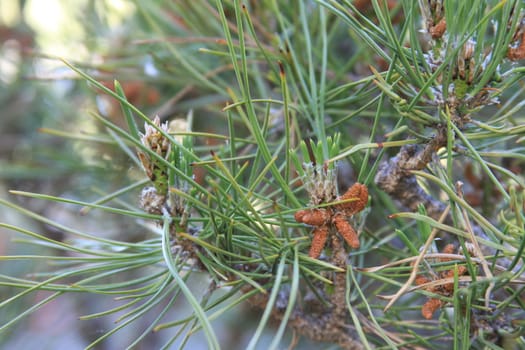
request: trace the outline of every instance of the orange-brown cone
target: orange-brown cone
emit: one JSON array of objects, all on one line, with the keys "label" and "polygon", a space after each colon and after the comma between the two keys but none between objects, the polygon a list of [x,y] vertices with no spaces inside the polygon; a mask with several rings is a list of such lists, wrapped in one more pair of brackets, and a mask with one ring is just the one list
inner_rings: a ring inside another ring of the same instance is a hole
[{"label": "orange-brown cone", "polygon": [[316,228],[313,233],[312,244],[309,252],[309,256],[312,258],[317,259],[320,255],[326,243],[329,231],[329,228],[326,226],[322,226],[317,228]]},{"label": "orange-brown cone", "polygon": [[361,211],[366,207],[368,200],[368,190],[366,186],[360,183],[356,183],[350,187],[343,195],[338,198],[338,201],[342,201],[351,200],[347,202],[340,204],[336,206],[338,210],[344,211],[347,216],[352,215]]},{"label": "orange-brown cone", "polygon": [[334,223],[336,228],[339,233],[352,248],[356,249],[360,247],[360,243],[357,234],[353,228],[342,214],[337,214],[334,219]]},{"label": "orange-brown cone", "polygon": [[321,209],[310,209],[308,210],[301,210],[295,213],[294,217],[297,222],[303,223],[314,226],[320,226],[325,224],[329,219],[331,215],[327,210]]}]

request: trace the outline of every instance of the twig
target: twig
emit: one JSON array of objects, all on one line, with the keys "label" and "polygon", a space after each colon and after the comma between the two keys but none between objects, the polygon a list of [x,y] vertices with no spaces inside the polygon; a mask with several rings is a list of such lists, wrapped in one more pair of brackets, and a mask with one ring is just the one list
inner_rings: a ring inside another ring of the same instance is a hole
[{"label": "twig", "polygon": [[403,146],[397,156],[381,164],[375,178],[375,183],[383,190],[395,199],[399,200],[401,204],[413,211],[416,210],[419,204],[423,204],[431,217],[436,218],[442,213],[445,207],[441,202],[428,195],[418,184],[415,176],[409,172],[412,170],[421,170],[430,162],[435,151],[446,143],[446,136],[440,135],[426,145],[423,149],[418,151],[418,146],[414,145]]},{"label": "twig", "polygon": [[[340,268],[345,271],[335,271],[333,277],[333,293],[329,296],[321,289],[320,294],[330,300],[331,307],[327,308],[322,306],[316,308],[313,304],[317,301],[308,301],[309,306],[308,310],[303,310],[299,305],[302,303],[297,303],[288,321],[288,326],[295,330],[299,334],[307,337],[312,340],[323,342],[332,342],[336,341],[343,349],[352,350],[360,350],[364,348],[354,327],[348,322],[349,316],[346,304],[346,283],[347,255],[343,243],[336,234],[331,234],[331,245],[332,253],[330,262],[335,266]],[[264,309],[268,302],[268,294],[258,293],[248,300],[253,305]],[[290,290],[284,287],[279,294],[279,301],[275,305],[286,305],[290,296]],[[285,309],[277,306],[273,310],[272,315],[274,319],[279,320],[283,318]],[[253,287],[248,287],[243,292],[249,292]],[[360,312],[354,311],[356,313],[361,316]]]}]

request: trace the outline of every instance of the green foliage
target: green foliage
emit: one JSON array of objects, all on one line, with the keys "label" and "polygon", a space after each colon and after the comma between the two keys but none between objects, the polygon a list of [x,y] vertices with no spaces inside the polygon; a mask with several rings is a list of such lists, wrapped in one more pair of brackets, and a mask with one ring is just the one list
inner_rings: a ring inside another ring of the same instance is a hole
[{"label": "green foliage", "polygon": [[[224,346],[213,322],[233,312],[245,301],[263,311],[243,348],[279,348],[292,337],[291,329],[310,340],[329,342],[348,348],[470,348],[523,346],[523,325],[515,321],[524,317],[525,306],[521,297],[525,275],[524,152],[525,119],[521,112],[523,70],[509,53],[521,45],[524,4],[520,1],[336,1],[329,0],[286,2],[267,0],[242,4],[239,0],[149,2],[136,0],[134,24],[141,29],[128,47],[120,47],[102,63],[85,65],[60,59],[98,94],[118,102],[120,120],[91,109],[88,113],[99,130],[90,134],[66,134],[53,129],[47,132],[95,144],[102,154],[106,146],[127,157],[126,162],[117,189],[92,191],[99,197],[93,201],[11,190],[12,195],[80,207],[85,215],[111,215],[134,225],[139,237],[133,240],[124,233],[113,239],[65,225],[9,200],[0,199],[1,204],[65,234],[65,239],[54,239],[22,225],[0,223],[0,227],[19,233],[25,245],[45,248],[44,253],[5,255],[1,261],[46,261],[46,270],[28,277],[2,273],[0,283],[10,294],[0,302],[1,311],[41,290],[49,295],[1,324],[3,334],[44,305],[67,294],[117,297],[125,303],[80,317],[85,320],[107,317],[116,322],[114,328],[88,341],[93,349],[126,327],[148,317],[149,322],[127,345],[132,349],[156,331],[169,332],[162,348],[183,347],[201,331],[210,350]],[[310,228],[295,221],[294,214],[308,206],[324,206],[308,197],[316,187],[335,186],[335,192],[344,193],[356,181],[369,186],[371,206],[348,221],[360,234],[360,249],[351,250],[332,237],[320,259],[309,258]],[[161,94],[160,107],[148,112],[133,100],[127,82],[135,73],[144,91],[154,86]],[[190,305],[186,315],[171,313],[182,298]],[[439,306],[427,317],[423,313],[430,300]],[[111,72],[114,90],[101,78],[103,72]],[[271,344],[263,344],[264,331],[274,332]],[[184,128],[163,123],[170,119],[183,120]],[[203,279],[207,285],[204,291],[194,285]],[[150,64],[156,69],[154,74],[143,73]],[[272,317],[278,321],[275,329],[268,325]],[[454,244],[454,251],[446,251],[445,244]]]}]

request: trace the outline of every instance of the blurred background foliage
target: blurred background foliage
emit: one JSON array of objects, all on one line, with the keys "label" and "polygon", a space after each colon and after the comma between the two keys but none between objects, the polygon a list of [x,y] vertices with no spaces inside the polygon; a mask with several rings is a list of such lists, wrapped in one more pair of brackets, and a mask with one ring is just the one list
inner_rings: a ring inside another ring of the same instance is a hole
[{"label": "blurred background foliage", "polygon": [[[89,142],[90,135],[96,135],[102,126],[87,114],[87,110],[97,110],[117,124],[124,125],[119,104],[97,92],[55,58],[60,57],[76,63],[85,69],[96,68],[96,78],[112,87],[114,78],[120,80],[130,101],[144,112],[154,114],[156,109],[173,95],[173,90],[162,90],[163,86],[184,86],[187,81],[172,85],[174,78],[156,76],[149,52],[131,41],[144,37],[144,24],[133,1],[119,0],[45,0],[0,0],[0,196],[60,224],[74,226],[82,231],[94,232],[98,235],[132,241],[143,235],[143,229],[123,217],[93,212],[88,218],[79,215],[78,207],[40,201],[8,195],[7,191],[13,189],[91,200],[99,199],[100,193],[111,192],[126,185],[128,176],[135,179],[129,158],[108,142]],[[78,321],[78,315],[110,307],[114,302],[113,298],[96,297],[85,295],[70,295],[47,305],[1,336],[0,348],[81,349],[113,326],[103,321]],[[63,239],[64,232],[52,226],[20,216],[17,211],[4,208],[0,214],[0,221],[36,231],[57,240]],[[1,228],[0,233],[0,254],[61,254],[54,250],[45,251],[42,246],[20,245],[12,240],[20,237],[11,231]],[[1,261],[0,265],[3,273],[20,277],[34,275],[48,268],[36,261]],[[50,293],[42,291],[23,301],[11,304],[1,313],[2,324],[18,315],[22,310],[45,299]],[[140,327],[129,327],[104,348],[124,348]],[[162,338],[160,334],[141,344],[143,349],[158,348]],[[5,300],[14,293],[14,289],[3,287],[0,291],[0,299]],[[196,105],[192,102],[185,107],[168,110],[169,116]],[[138,194],[128,196],[131,203],[138,202]],[[196,337],[193,341],[197,347],[203,346]],[[236,337],[235,331],[225,333]],[[179,305],[178,310],[184,310],[185,305]],[[149,324],[150,320],[144,319],[143,324]]]}]

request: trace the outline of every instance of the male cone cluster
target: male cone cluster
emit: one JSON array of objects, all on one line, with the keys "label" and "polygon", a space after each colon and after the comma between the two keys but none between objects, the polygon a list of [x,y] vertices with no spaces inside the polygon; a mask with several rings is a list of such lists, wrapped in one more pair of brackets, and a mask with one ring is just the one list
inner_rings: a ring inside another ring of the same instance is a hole
[{"label": "male cone cluster", "polygon": [[319,208],[300,210],[295,213],[295,220],[300,223],[314,226],[312,244],[308,255],[316,260],[319,256],[324,248],[329,234],[333,227],[353,249],[357,249],[360,245],[357,233],[348,221],[351,216],[361,211],[366,207],[368,200],[368,190],[366,186],[359,183],[355,183],[341,196],[337,197],[333,205],[329,205],[323,208]]}]

